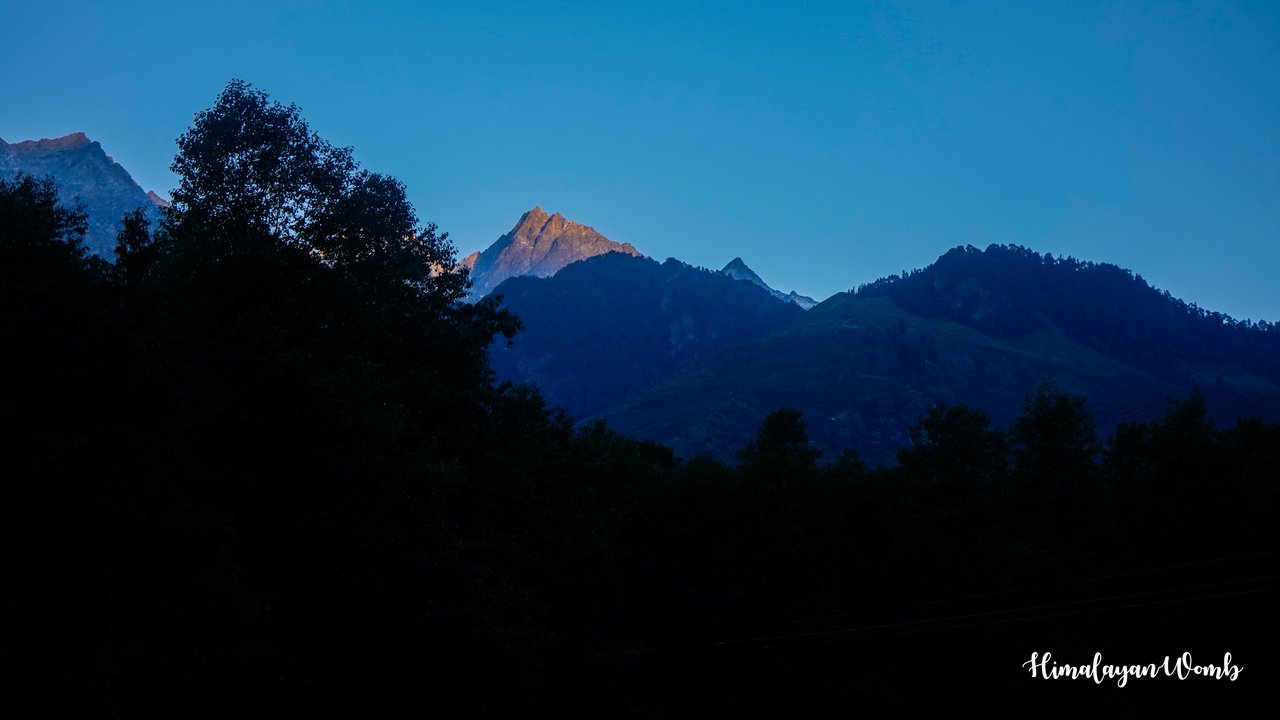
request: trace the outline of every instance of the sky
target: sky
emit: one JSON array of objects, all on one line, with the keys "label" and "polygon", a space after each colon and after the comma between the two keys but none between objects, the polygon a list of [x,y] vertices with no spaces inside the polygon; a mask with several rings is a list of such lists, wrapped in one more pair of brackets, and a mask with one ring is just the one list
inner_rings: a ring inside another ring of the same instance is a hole
[{"label": "sky", "polygon": [[927,265],[952,246],[1014,243],[1057,255],[1122,265],[1187,301],[1240,318],[1280,321],[1280,3],[807,3],[803,2],[467,3],[73,3],[0,1],[0,137],[9,142],[85,131],[147,188],[167,194],[176,139],[231,78],[247,80],[281,102],[297,104],[314,131],[336,145],[352,147],[362,166],[403,180],[420,217],[449,232],[461,256],[490,244],[534,204],[580,222],[651,255],[717,269],[739,255],[772,286],[821,298],[885,275]]}]

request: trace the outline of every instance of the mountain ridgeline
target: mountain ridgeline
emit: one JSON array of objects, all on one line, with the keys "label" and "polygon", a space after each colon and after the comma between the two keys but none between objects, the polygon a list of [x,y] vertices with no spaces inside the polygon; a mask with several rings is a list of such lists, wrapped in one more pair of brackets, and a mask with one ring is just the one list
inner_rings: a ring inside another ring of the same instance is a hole
[{"label": "mountain ridgeline", "polygon": [[[634,245],[611,241],[592,228],[535,207],[487,249],[459,262],[470,273],[469,301],[500,293],[526,328],[514,341],[491,347],[498,378],[539,386],[547,399],[578,419],[602,417],[628,433],[669,444],[683,455],[702,453],[729,459],[773,407],[796,406],[809,413],[815,440],[830,456],[852,446],[873,460],[890,461],[908,437],[910,420],[935,403],[969,402],[1009,422],[1026,392],[1049,375],[1087,397],[1102,426],[1158,415],[1165,399],[1199,385],[1209,400],[1209,411],[1222,422],[1244,413],[1273,417],[1280,374],[1280,332],[1272,322],[1240,322],[1155,290],[1133,272],[1108,264],[1057,258],[1017,246],[955,247],[926,268],[876,281],[822,303],[771,287],[739,257],[714,274],[673,260],[660,264],[647,259]],[[122,216],[140,207],[152,223],[168,202],[153,192],[144,192],[124,169],[81,132],[63,138],[0,144],[0,173],[53,177],[62,203],[80,202],[86,211],[85,249],[112,261]],[[807,320],[788,308],[819,311]]]},{"label": "mountain ridgeline", "polygon": [[810,309],[819,303],[813,298],[799,294],[795,291],[784,293],[771,287],[738,256],[728,263],[720,272],[736,279],[749,282],[767,290],[776,297],[784,301],[791,302],[806,310]]},{"label": "mountain ridgeline", "polygon": [[123,216],[139,208],[154,222],[157,208],[167,206],[168,202],[153,192],[144,192],[123,167],[107,155],[99,143],[86,137],[84,133],[74,133],[61,138],[26,141],[10,144],[0,140],[0,176],[10,179],[19,172],[35,176],[51,176],[57,184],[60,199],[65,203],[82,202],[87,215],[88,229],[85,235],[85,245],[89,252],[109,260],[114,257],[113,252]]},{"label": "mountain ridgeline", "polygon": [[1169,398],[1182,397],[1195,385],[1203,389],[1211,416],[1226,424],[1243,415],[1280,419],[1280,333],[1274,324],[1237,322],[1193,307],[1148,286],[1141,278],[1114,266],[1056,259],[1019,247],[991,246],[986,251],[957,247],[929,267],[902,277],[888,278],[827,300],[788,327],[754,343],[734,347],[685,368],[663,382],[602,414],[621,432],[665,443],[686,456],[702,453],[729,459],[770,411],[781,406],[799,408],[809,420],[813,439],[829,458],[851,447],[873,462],[892,462],[897,451],[909,443],[913,420],[934,405],[964,403],[988,412],[999,425],[1012,422],[1024,397],[1048,377],[1085,399],[1102,429],[1158,416]]},{"label": "mountain ridgeline", "polygon": [[857,289],[858,298],[887,297],[900,307],[920,316],[956,321],[992,336],[1012,338],[1053,326],[1087,347],[1165,379],[1179,381],[1205,379],[1198,369],[1204,363],[1233,365],[1280,383],[1280,328],[1275,323],[1242,321],[1189,304],[1151,286],[1133,272],[1111,264],[1042,255],[1024,247],[991,245],[983,252],[971,246],[952,249],[928,267],[903,276],[892,276]]},{"label": "mountain ridgeline", "polygon": [[1240,322],[1187,304],[1148,285],[1141,277],[1113,265],[1057,258],[1017,246],[957,247],[926,268],[877,281],[819,303],[771,288],[738,257],[716,274],[669,259],[665,264],[612,251],[606,241],[584,246],[607,253],[571,264],[545,278],[530,270],[559,243],[537,239],[582,227],[534,209],[483,255],[507,260],[486,265],[516,274],[492,290],[525,325],[513,341],[492,345],[493,366],[500,379],[538,386],[547,399],[577,419],[602,418],[629,435],[666,444],[681,454],[733,458],[769,411],[792,406],[806,413],[814,440],[830,459],[851,447],[873,462],[890,462],[909,441],[913,420],[936,404],[965,403],[989,412],[998,423],[1011,422],[1027,394],[1048,377],[1086,398],[1102,427],[1158,416],[1168,399],[1202,387],[1214,418],[1227,423],[1239,415],[1277,416],[1280,405],[1280,331],[1270,322]]}]

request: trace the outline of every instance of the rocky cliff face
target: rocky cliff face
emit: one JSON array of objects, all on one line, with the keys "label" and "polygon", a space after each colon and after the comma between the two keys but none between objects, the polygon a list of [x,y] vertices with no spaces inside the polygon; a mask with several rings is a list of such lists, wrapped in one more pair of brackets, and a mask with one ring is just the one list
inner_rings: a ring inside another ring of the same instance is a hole
[{"label": "rocky cliff face", "polygon": [[99,143],[91,140],[83,133],[74,133],[64,137],[53,139],[30,140],[12,144],[0,140],[0,173],[8,177],[20,172],[38,176],[52,176],[58,185],[60,197],[64,203],[72,203],[78,198],[83,204],[88,216],[88,229],[85,240],[89,251],[108,259],[112,259],[121,217],[141,206],[154,222],[157,215],[157,207],[164,202],[159,196],[149,197],[123,167],[106,154]]},{"label": "rocky cliff face", "polygon": [[612,252],[644,257],[636,248],[628,243],[618,243],[608,239],[590,227],[568,220],[558,213],[549,215],[538,206],[522,215],[515,227],[484,251],[463,258],[460,264],[470,270],[473,283],[471,297],[478,298],[487,295],[503,281],[509,278],[522,276],[549,277],[571,263]]}]

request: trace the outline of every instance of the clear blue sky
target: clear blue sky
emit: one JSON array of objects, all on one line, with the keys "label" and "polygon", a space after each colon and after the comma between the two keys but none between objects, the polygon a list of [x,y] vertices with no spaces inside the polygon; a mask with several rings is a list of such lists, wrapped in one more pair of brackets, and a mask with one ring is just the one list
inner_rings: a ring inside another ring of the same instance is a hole
[{"label": "clear blue sky", "polygon": [[1127,266],[1182,298],[1239,317],[1280,318],[1280,4],[1027,2],[954,4],[728,3],[319,3],[72,3],[0,1],[0,137],[11,141],[86,131],[148,188],[168,189],[174,140],[232,76],[248,80],[280,100],[297,103],[315,130],[335,144],[352,146],[364,166],[402,179],[421,216],[450,231],[461,254],[488,245],[534,203],[576,219],[650,254],[717,268],[739,254],[773,286],[821,297],[879,276],[927,264],[952,245],[1006,243]]}]

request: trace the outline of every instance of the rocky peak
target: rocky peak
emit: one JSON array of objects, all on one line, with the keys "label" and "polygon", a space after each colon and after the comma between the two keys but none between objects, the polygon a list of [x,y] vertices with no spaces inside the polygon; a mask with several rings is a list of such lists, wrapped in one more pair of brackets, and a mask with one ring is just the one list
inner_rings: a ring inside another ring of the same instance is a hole
[{"label": "rocky peak", "polygon": [[755,272],[750,269],[740,257],[736,257],[721,270],[722,273],[739,280],[745,280],[764,288],[772,290]]},{"label": "rocky peak", "polygon": [[147,190],[147,198],[158,208],[167,208],[172,204],[167,200],[152,190]]},{"label": "rocky peak", "polygon": [[750,269],[740,257],[734,257],[720,272],[737,280],[749,282],[767,290],[779,299],[796,304],[803,309],[807,310],[818,304],[814,299],[799,294],[794,291],[788,294],[777,290],[768,285],[760,276]]},{"label": "rocky peak", "polygon": [[106,154],[99,143],[90,139],[81,131],[58,138],[22,141],[17,143],[0,145],[0,171],[7,175],[19,172],[39,177],[51,176],[57,184],[60,201],[67,205],[78,201],[83,204],[88,216],[88,229],[85,236],[86,247],[92,252],[108,259],[112,257],[121,216],[140,207],[154,219],[157,205],[137,184],[126,170]]},{"label": "rocky peak", "polygon": [[522,214],[520,218],[509,234],[514,238],[519,239],[530,238],[537,235],[551,218],[540,206],[536,206],[530,210]]},{"label": "rocky peak", "polygon": [[618,252],[640,257],[644,257],[634,246],[609,240],[591,227],[569,220],[559,213],[549,215],[541,208],[537,206],[523,214],[512,230],[474,258],[464,258],[462,265],[470,269],[473,285],[471,293],[472,298],[482,297],[507,278],[527,275],[541,277],[551,276],[571,263],[611,252]]}]

